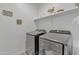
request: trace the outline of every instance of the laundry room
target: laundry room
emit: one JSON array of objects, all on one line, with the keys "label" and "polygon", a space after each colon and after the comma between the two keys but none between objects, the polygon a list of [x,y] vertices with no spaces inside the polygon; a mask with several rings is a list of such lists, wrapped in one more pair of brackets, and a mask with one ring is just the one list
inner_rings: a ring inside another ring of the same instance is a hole
[{"label": "laundry room", "polygon": [[0,55],[79,55],[79,39],[78,41],[79,35],[79,26],[78,28],[79,22],[79,3],[0,3]]}]

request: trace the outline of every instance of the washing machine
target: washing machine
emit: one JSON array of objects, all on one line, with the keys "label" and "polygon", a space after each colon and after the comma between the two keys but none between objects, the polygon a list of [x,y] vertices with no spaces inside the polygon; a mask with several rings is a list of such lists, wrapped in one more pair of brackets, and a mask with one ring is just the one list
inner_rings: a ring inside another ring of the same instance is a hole
[{"label": "washing machine", "polygon": [[41,36],[40,35],[39,42],[39,52],[40,50],[39,54],[42,55],[71,55],[73,53],[72,50],[73,49],[72,46],[73,44],[71,32],[67,30],[52,30],[47,33]]},{"label": "washing machine", "polygon": [[29,55],[39,55],[39,37],[47,32],[45,31],[47,30],[41,29],[36,29],[36,30],[29,33],[26,33],[26,51],[27,49],[26,54]]}]

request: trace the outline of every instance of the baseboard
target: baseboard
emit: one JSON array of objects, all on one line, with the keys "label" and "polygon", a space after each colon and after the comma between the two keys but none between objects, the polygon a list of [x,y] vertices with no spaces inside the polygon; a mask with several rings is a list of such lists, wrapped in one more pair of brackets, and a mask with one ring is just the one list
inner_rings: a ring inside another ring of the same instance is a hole
[{"label": "baseboard", "polygon": [[14,55],[10,53],[12,52],[0,52],[0,55]]},{"label": "baseboard", "polygon": [[14,54],[15,55],[27,55],[26,52],[28,50],[22,50],[24,51],[20,51]]}]

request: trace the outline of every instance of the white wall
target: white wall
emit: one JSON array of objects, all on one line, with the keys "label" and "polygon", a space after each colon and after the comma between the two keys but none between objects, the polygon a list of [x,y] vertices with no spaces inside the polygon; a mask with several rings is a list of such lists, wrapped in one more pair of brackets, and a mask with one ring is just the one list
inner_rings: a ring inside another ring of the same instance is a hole
[{"label": "white wall", "polygon": [[52,22],[53,18],[51,17],[47,17],[47,18],[35,20],[36,27],[40,29],[44,29],[48,31],[51,29],[52,29],[53,25],[52,27]]},{"label": "white wall", "polygon": [[75,14],[64,15],[60,17],[54,17],[52,21],[52,29],[55,28],[55,29],[68,30],[72,30],[71,27],[72,27],[72,23],[76,16],[79,15],[78,13],[73,13]]},{"label": "white wall", "polygon": [[48,31],[52,29],[66,30],[73,30],[71,29],[72,27],[72,23],[76,16],[79,15],[78,13],[74,13],[72,14],[60,16],[56,16],[52,17],[52,16],[49,17],[36,20],[35,21],[36,26],[37,24],[37,28],[44,29]]},{"label": "white wall", "polygon": [[78,16],[74,19],[75,23],[74,21],[72,25],[72,30],[73,34],[72,34],[74,39],[73,41],[74,45],[73,43],[74,49],[73,48],[74,54],[78,54],[79,56],[79,16]]},{"label": "white wall", "polygon": [[[0,4],[0,54],[13,54],[20,53],[20,52],[25,50],[25,48],[26,42],[25,44],[26,40],[26,32],[28,32],[32,31],[36,29],[35,25],[33,21],[33,18],[37,16],[36,12],[38,11],[36,10],[34,5],[32,4]],[[3,16],[1,13],[2,10],[8,10],[13,11],[13,17]],[[21,18],[23,22],[23,24],[21,25],[17,25],[16,23],[16,19],[19,19],[17,18]]]}]

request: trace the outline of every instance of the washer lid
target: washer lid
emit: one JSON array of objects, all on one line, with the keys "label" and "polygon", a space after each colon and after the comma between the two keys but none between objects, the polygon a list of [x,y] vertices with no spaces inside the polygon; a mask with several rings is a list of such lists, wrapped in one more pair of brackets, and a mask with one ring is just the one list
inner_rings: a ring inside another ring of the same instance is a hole
[{"label": "washer lid", "polygon": [[71,35],[60,34],[54,33],[48,33],[46,34],[45,34],[41,36],[40,35],[40,39],[45,39],[51,41],[52,41],[63,44],[67,44],[68,41],[71,36]]},{"label": "washer lid", "polygon": [[36,29],[36,30],[29,33],[25,33],[27,34],[32,35],[39,35],[45,33],[46,33],[46,31],[41,29]]}]

